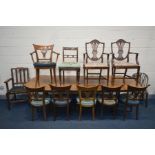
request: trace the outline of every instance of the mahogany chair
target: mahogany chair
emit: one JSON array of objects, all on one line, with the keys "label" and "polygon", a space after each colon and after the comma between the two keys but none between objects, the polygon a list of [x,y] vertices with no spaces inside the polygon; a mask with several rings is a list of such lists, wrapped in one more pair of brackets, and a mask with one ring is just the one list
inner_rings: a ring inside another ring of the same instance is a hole
[{"label": "mahogany chair", "polygon": [[112,86],[103,86],[102,84],[102,97],[98,99],[101,105],[101,115],[103,115],[103,109],[106,107],[111,107],[113,110],[113,118],[115,119],[117,111],[117,110],[119,103],[120,92],[122,85],[120,86],[114,86],[116,87]]},{"label": "mahogany chair", "polygon": [[56,113],[57,115],[56,110],[56,108],[59,107],[66,107],[67,116],[67,120],[69,120],[69,115],[70,99],[70,91],[71,85],[63,86],[58,86],[50,85],[51,89],[51,97],[53,105],[54,116],[54,120],[56,120]]},{"label": "mahogany chair", "polygon": [[[53,49],[54,45],[37,45],[33,44],[34,50],[34,52],[30,53],[33,63],[34,67],[36,70],[36,85],[38,84],[39,86],[40,82],[40,69],[49,69],[50,71],[51,82],[53,82],[52,78],[53,76],[52,77],[52,72],[53,70],[54,78],[55,83],[57,83],[56,78],[56,65],[59,55],[59,53],[54,52]],[[56,56],[55,58],[54,55],[55,53],[56,55]],[[54,62],[54,57],[55,59],[55,60]]]},{"label": "mahogany chair", "polygon": [[45,88],[43,87],[32,88],[26,87],[26,88],[28,92],[29,98],[29,102],[31,106],[32,114],[32,122],[34,119],[34,115],[35,111],[37,108],[41,108],[43,112],[43,117],[45,121],[47,119],[46,108],[50,103],[50,99],[49,98],[45,98]]},{"label": "mahogany chair", "polygon": [[[117,40],[116,42],[112,42],[111,44],[112,60],[112,74],[113,80],[118,77],[114,76],[118,74],[119,75],[123,75],[123,79],[125,80],[125,77],[132,78],[131,76],[127,75],[128,68],[129,69],[136,69],[137,71],[137,77],[135,77],[135,78],[138,83],[138,78],[140,70],[140,66],[138,60],[138,53],[130,52],[130,42],[128,42],[122,39]],[[121,71],[121,72],[118,71],[122,70]],[[116,72],[117,71],[119,72]],[[123,71],[125,72],[122,72]]]},{"label": "mahogany chair", "polygon": [[[86,53],[84,53],[83,58],[84,58],[83,62],[84,62],[83,66],[84,74],[84,84],[86,79],[88,85],[88,80],[90,79],[94,80],[98,79],[100,84],[101,77],[102,79],[106,79],[107,81],[108,83],[109,77],[109,54],[105,53],[104,54],[105,43],[99,41],[95,39],[89,42],[85,43],[85,49]],[[103,70],[107,70],[107,74],[106,78],[103,75],[102,77],[102,72]],[[98,76],[98,78],[94,77],[89,77],[89,75],[94,75]],[[91,69],[91,73],[90,71]],[[93,73],[92,71],[93,69]]]},{"label": "mahogany chair", "polygon": [[80,79],[80,64],[78,62],[78,47],[63,47],[63,63],[58,66],[59,70],[59,79],[61,84],[61,72],[63,72],[63,83],[65,83],[65,79],[64,77],[65,71],[76,71],[76,82],[79,83]]},{"label": "mahogany chair", "polygon": [[139,105],[143,104],[144,100],[145,102],[144,95],[148,86],[142,87],[137,87],[128,85],[128,88],[126,98],[125,97],[122,101],[125,103],[124,110],[124,119],[126,119],[128,110],[128,108],[129,106],[132,112],[132,107],[135,107],[136,109],[136,119],[138,119],[139,111]]},{"label": "mahogany chair", "polygon": [[94,121],[95,117],[95,111],[96,97],[96,93],[98,88],[98,84],[97,86],[83,86],[77,85],[79,97],[77,100],[78,100],[78,103],[76,104],[79,104],[80,111],[79,112],[79,120],[81,120],[82,112],[82,108],[92,108],[92,118]]},{"label": "mahogany chair", "polygon": [[[142,87],[149,87],[150,86],[149,82],[149,78],[147,74],[145,73],[139,73],[138,82]],[[145,107],[148,107],[148,98],[149,94],[147,88],[146,91],[144,93]],[[137,78],[137,73],[135,73],[131,76],[135,78],[136,76]]]},{"label": "mahogany chair", "polygon": [[24,85],[25,85],[25,83],[29,81],[30,77],[29,79],[29,69],[24,67],[19,67],[15,68],[11,68],[11,78],[10,78],[3,82],[6,84],[6,96],[8,104],[8,109],[11,110],[12,104],[18,102],[24,102],[28,100],[26,98],[25,100],[22,96],[27,94],[27,92]]}]

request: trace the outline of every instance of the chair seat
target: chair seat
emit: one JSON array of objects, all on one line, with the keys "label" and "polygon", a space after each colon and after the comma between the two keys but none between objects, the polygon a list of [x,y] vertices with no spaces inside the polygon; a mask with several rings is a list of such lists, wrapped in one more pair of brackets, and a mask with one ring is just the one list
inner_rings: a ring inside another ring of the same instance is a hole
[{"label": "chair seat", "polygon": [[124,67],[122,66],[126,67],[130,66],[131,67],[136,66],[140,66],[134,63],[125,62],[121,61],[116,61],[118,62],[114,62],[114,66],[119,67],[119,66]]},{"label": "chair seat", "polygon": [[56,67],[56,63],[55,62],[45,61],[39,61],[41,62],[36,62],[33,64],[35,68],[36,67]]},{"label": "chair seat", "polygon": [[59,68],[80,68],[80,63],[70,62],[65,62],[63,63],[58,65]]},{"label": "chair seat", "polygon": [[83,67],[88,68],[104,68],[109,66],[105,63],[87,63],[83,65],[85,66]]},{"label": "chair seat", "polygon": [[8,91],[11,93],[27,93],[26,88],[23,86],[16,86],[12,88]]},{"label": "chair seat", "polygon": [[[44,106],[43,105],[43,101],[39,100],[33,100],[31,101],[31,105],[32,105],[36,107]],[[50,99],[49,98],[45,98],[45,105],[51,104],[50,103]]]},{"label": "chair seat", "polygon": [[[109,106],[117,104],[115,103],[117,102],[113,99],[104,99],[103,104],[104,105],[108,105]],[[102,99],[100,99],[102,98],[98,99],[98,100],[102,105]]]},{"label": "chair seat", "polygon": [[[86,106],[93,106],[94,104],[94,102],[91,100],[82,100],[81,103],[81,105]],[[80,100],[81,99],[77,98],[77,104],[80,104]],[[95,104],[96,104],[96,98],[95,100]]]},{"label": "chair seat", "polygon": [[[66,106],[68,104],[67,100],[56,100],[55,103],[55,105],[60,106]],[[69,102],[70,102],[70,101],[69,100]]]}]

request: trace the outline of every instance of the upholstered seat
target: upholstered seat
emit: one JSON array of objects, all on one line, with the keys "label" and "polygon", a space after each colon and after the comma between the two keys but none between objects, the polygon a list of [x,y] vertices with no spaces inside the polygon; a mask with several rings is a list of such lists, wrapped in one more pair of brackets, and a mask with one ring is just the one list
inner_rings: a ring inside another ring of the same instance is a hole
[{"label": "upholstered seat", "polygon": [[[32,100],[31,103],[33,106],[38,107],[43,106],[43,101],[41,100]],[[50,99],[49,98],[45,98],[45,105],[48,105],[50,103]]]},{"label": "upholstered seat", "polygon": [[63,62],[63,63],[58,65],[59,68],[71,67],[72,68],[80,68],[80,63],[70,62]]},{"label": "upholstered seat", "polygon": [[[112,99],[104,99],[103,102],[103,104],[108,106],[109,104],[109,106],[117,104],[116,103],[116,101]],[[102,99],[98,99],[99,102],[102,103]]]},{"label": "upholstered seat", "polygon": [[36,67],[55,67],[56,65],[56,63],[55,62],[45,61],[40,61],[42,62],[37,62],[33,64],[35,68]]},{"label": "upholstered seat", "polygon": [[102,67],[100,68],[104,67],[108,67],[106,63],[88,63],[84,64],[85,66],[85,68],[90,67],[95,67],[99,68]]},{"label": "upholstered seat", "polygon": [[[84,106],[94,106],[92,105],[96,104],[96,98],[94,103],[93,100],[85,99],[81,101],[81,104]],[[80,100],[81,99],[77,98],[77,104],[80,104]]]},{"label": "upholstered seat", "polygon": [[21,93],[26,93],[27,91],[24,86],[15,86],[8,91],[12,93],[18,93],[16,94]]},{"label": "upholstered seat", "polygon": [[140,66],[134,63],[131,63],[127,62],[117,61],[116,63],[115,61],[113,65],[119,67],[119,66],[123,67],[132,66]]}]

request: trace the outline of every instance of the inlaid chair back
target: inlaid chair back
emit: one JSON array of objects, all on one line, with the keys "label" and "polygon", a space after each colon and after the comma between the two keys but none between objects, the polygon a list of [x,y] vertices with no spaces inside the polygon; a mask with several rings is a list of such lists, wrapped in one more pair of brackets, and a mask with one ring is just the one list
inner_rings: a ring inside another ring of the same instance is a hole
[{"label": "inlaid chair back", "polygon": [[79,95],[79,99],[82,100],[93,100],[95,103],[96,98],[96,94],[98,86],[99,85],[95,86],[89,86],[91,87],[87,86],[83,86],[77,85]]},{"label": "inlaid chair back", "polygon": [[28,82],[30,78],[29,77],[29,69],[27,68],[22,67],[18,67],[16,68],[11,68],[12,85],[15,86],[22,86],[27,82]]},{"label": "inlaid chair back", "polygon": [[85,43],[85,47],[86,55],[84,57],[84,61],[85,63],[92,62],[99,61],[103,63],[103,55],[105,47],[105,43],[99,41],[95,39],[96,40],[93,40],[89,42]]},{"label": "inlaid chair back", "polygon": [[47,46],[43,45],[37,45],[33,44],[33,46],[35,51],[36,57],[36,61],[35,61],[33,56],[32,58],[33,62],[41,62],[48,61],[52,62],[52,57],[53,49],[54,45],[45,45]]},{"label": "inlaid chair back", "polygon": [[111,48],[112,54],[113,59],[120,61],[124,60],[129,58],[130,46],[130,42],[128,42],[122,39],[117,40],[116,42],[112,42],[111,44]]},{"label": "inlaid chair back", "polygon": [[78,47],[63,47],[63,62],[78,62]]},{"label": "inlaid chair back", "polygon": [[69,100],[70,96],[70,91],[71,85],[63,86],[58,86],[50,85],[52,93],[52,99],[55,100]]}]

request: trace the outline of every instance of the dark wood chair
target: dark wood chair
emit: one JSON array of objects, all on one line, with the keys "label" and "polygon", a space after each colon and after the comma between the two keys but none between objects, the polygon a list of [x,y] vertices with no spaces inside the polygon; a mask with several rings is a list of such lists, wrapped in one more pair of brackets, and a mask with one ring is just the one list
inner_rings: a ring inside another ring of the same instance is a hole
[{"label": "dark wood chair", "polygon": [[[149,82],[149,78],[147,74],[145,73],[139,73],[138,82],[142,87],[149,87],[150,86]],[[149,94],[147,88],[146,91],[144,93],[145,107],[148,107],[148,98]],[[131,76],[134,78],[138,77],[137,76],[137,73],[135,73]]]},{"label": "dark wood chair", "polygon": [[70,99],[70,91],[71,85],[62,86],[58,86],[50,85],[51,89],[51,97],[53,105],[54,119],[55,121],[56,119],[56,114],[57,116],[56,109],[58,107],[66,107],[67,116],[67,120],[69,120],[69,115]]},{"label": "dark wood chair", "polygon": [[111,85],[107,86],[103,86],[102,84],[102,97],[98,99],[101,105],[101,115],[103,115],[103,110],[105,107],[109,107],[113,108],[113,118],[115,119],[119,103],[120,92],[122,85],[120,86],[109,86]]},{"label": "dark wood chair", "polygon": [[65,82],[65,71],[76,71],[76,82],[79,83],[80,79],[80,64],[78,62],[78,47],[63,47],[63,63],[58,66],[59,70],[59,77],[60,83],[62,82],[61,77],[61,72],[63,72],[63,85]]},{"label": "dark wood chair", "polygon": [[42,108],[43,114],[44,121],[45,120],[47,120],[46,107],[50,104],[50,100],[49,98],[45,98],[45,88],[43,87],[32,88],[26,87],[29,97],[29,102],[31,106],[32,114],[32,122],[34,119],[35,110],[38,108]]},{"label": "dark wood chair", "polygon": [[78,100],[77,104],[78,104],[80,109],[79,114],[79,120],[81,120],[82,112],[82,110],[83,106],[85,108],[92,108],[92,118],[94,121],[95,117],[95,111],[96,97],[96,93],[98,88],[98,84],[97,86],[83,86],[77,85],[78,90],[79,98],[77,98],[77,102]]},{"label": "dark wood chair", "polygon": [[[99,41],[95,39],[89,42],[85,43],[85,48],[86,52],[83,57],[84,58],[83,62],[84,62],[83,66],[84,76],[84,84],[86,79],[88,85],[88,80],[90,79],[94,80],[98,79],[100,84],[100,80],[102,79],[106,79],[107,81],[108,83],[109,77],[109,54],[105,53],[104,54],[105,43]],[[106,78],[103,75],[102,77],[102,72],[103,70],[107,70],[107,74]],[[99,77],[95,78],[97,77],[89,77],[89,75],[94,75]],[[90,71],[91,69],[91,73]],[[93,69],[93,73],[92,71]]]},{"label": "dark wood chair", "polygon": [[29,69],[24,67],[19,67],[15,68],[11,68],[11,78],[10,78],[3,82],[6,84],[6,96],[8,104],[8,109],[11,110],[12,104],[18,102],[24,102],[28,100],[26,99],[24,99],[23,96],[25,94],[27,94],[27,92],[24,86],[26,82],[28,82],[30,78],[29,77]]},{"label": "dark wood chair", "polygon": [[126,98],[125,98],[121,100],[125,103],[124,110],[124,120],[126,119],[128,111],[128,107],[132,110],[133,107],[136,107],[136,119],[138,119],[139,111],[139,105],[143,104],[144,100],[145,102],[144,95],[146,90],[148,86],[144,87],[140,87],[136,86],[138,87],[128,85],[127,93]]},{"label": "dark wood chair", "polygon": [[[57,83],[56,78],[56,64],[58,59],[59,53],[54,52],[53,49],[54,45],[37,45],[33,44],[34,50],[34,52],[30,53],[33,63],[34,67],[36,71],[36,86],[40,84],[40,69],[49,69],[50,71],[51,82],[53,82],[52,78],[52,76],[53,78],[52,73],[53,70],[54,78],[55,83]],[[54,54],[56,54],[56,57],[54,57]],[[55,62],[54,60],[55,58]]]},{"label": "dark wood chair", "polygon": [[[128,75],[127,74],[128,69],[136,69],[137,71],[137,77],[135,77],[135,78],[138,83],[138,78],[140,70],[140,66],[138,60],[138,53],[130,52],[130,42],[128,42],[122,39],[117,40],[116,42],[112,42],[111,44],[112,60],[112,73],[113,81],[115,78],[119,78],[121,77],[116,77],[116,75],[123,75],[123,77],[124,81],[126,77],[131,78],[133,77]],[[132,61],[134,57],[135,61]],[[116,72],[117,71],[119,72]]]}]

